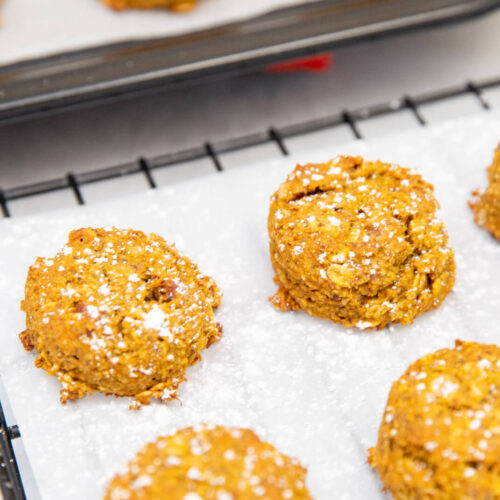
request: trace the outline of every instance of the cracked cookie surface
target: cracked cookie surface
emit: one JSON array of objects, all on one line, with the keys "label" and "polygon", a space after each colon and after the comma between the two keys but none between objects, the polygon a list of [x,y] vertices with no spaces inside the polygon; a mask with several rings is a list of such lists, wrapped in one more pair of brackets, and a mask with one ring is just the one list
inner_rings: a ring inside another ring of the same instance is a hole
[{"label": "cracked cookie surface", "polygon": [[341,156],[327,163],[298,165],[272,197],[268,223],[271,259],[279,289],[270,300],[277,308],[285,310],[301,309],[312,315],[328,319],[346,326],[356,326],[360,328],[381,328],[390,323],[410,324],[419,314],[439,306],[453,287],[455,275],[454,253],[447,245],[448,237],[442,222],[435,217],[439,207],[431,185],[409,170],[393,164],[365,161],[359,157]]},{"label": "cracked cookie surface", "polygon": [[284,500],[288,499],[307,500],[312,499],[305,486],[306,471],[297,461],[282,454],[272,445],[259,439],[252,430],[206,425],[198,425],[192,428],[181,429],[171,436],[158,438],[155,442],[145,446],[128,465],[126,472],[117,475],[111,482],[103,500],[115,500],[119,499],[136,500],[142,499],[157,500],[168,498],[174,500]]},{"label": "cracked cookie surface", "polygon": [[489,185],[484,192],[477,190],[473,193],[473,199],[469,204],[474,214],[474,220],[478,226],[482,227],[490,232],[495,238],[500,239],[500,143],[495,152],[493,162],[487,169]]},{"label": "cracked cookie surface", "polygon": [[392,495],[395,500],[447,500],[500,499],[500,350],[499,346],[457,341],[454,349],[444,349],[422,357],[410,366],[401,378],[393,384],[379,430],[377,445],[369,451],[369,462],[378,472],[385,487]]},{"label": "cracked cookie surface", "polygon": [[220,304],[220,292],[213,280],[201,274],[196,266],[158,235],[131,230],[82,228],[71,232],[65,248],[52,258],[38,258],[28,271],[22,308],[26,311],[26,329],[20,336],[25,349],[38,351],[35,365],[58,377],[62,385],[61,402],[82,397],[95,390],[110,395],[135,397],[132,408],[148,403],[152,397],[167,401],[177,397],[177,386],[183,381],[186,368],[199,360],[201,351],[220,338],[222,328],[215,323],[213,310]]}]

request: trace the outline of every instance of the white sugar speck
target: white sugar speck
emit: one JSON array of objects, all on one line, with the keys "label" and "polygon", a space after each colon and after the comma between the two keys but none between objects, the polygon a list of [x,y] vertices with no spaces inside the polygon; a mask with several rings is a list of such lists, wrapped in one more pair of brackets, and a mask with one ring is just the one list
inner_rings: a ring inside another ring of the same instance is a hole
[{"label": "white sugar speck", "polygon": [[172,455],[170,457],[169,455],[165,461],[167,465],[173,466],[177,466],[181,464],[181,460],[178,456]]},{"label": "white sugar speck", "polygon": [[328,219],[329,224],[333,225],[334,226],[339,227],[341,224],[341,220],[334,216],[329,216]]},{"label": "white sugar speck", "polygon": [[491,367],[491,362],[487,359],[483,358],[477,363],[480,368],[485,370]]},{"label": "white sugar speck", "polygon": [[86,307],[86,311],[89,316],[94,319],[96,319],[99,315],[99,311],[97,307],[92,305],[87,305]]},{"label": "white sugar speck", "polygon": [[425,443],[424,447],[427,451],[431,452],[435,450],[437,447],[438,446],[436,442],[428,441],[430,442]]},{"label": "white sugar speck", "polygon": [[474,476],[476,474],[476,470],[474,468],[468,467],[464,470],[463,476],[467,478]]},{"label": "white sugar speck", "polygon": [[130,493],[129,491],[119,487],[113,489],[110,496],[111,500],[128,500],[130,497]]},{"label": "white sugar speck", "polygon": [[372,327],[373,327],[373,324],[371,322],[365,321],[359,321],[356,323],[356,327],[357,327],[364,330],[365,329]]},{"label": "white sugar speck", "polygon": [[196,480],[201,480],[202,477],[200,471],[197,467],[191,467],[187,472],[187,476],[189,479]]},{"label": "white sugar speck", "polygon": [[474,419],[474,420],[470,422],[469,427],[470,429],[475,430],[479,429],[481,425],[481,420],[477,419]]},{"label": "white sugar speck", "polygon": [[142,488],[148,486],[153,483],[152,482],[152,478],[149,476],[145,475],[141,475],[130,484],[133,489],[137,489]]},{"label": "white sugar speck", "polygon": [[105,295],[109,295],[110,291],[109,286],[106,284],[102,284],[97,291],[100,294]]},{"label": "white sugar speck", "polygon": [[432,383],[431,388],[433,392],[444,397],[448,397],[452,393],[456,391],[459,387],[459,385],[448,380],[441,376],[435,379]]},{"label": "white sugar speck", "polygon": [[217,494],[216,500],[233,500],[233,498],[234,498],[232,494],[226,491],[219,491]]},{"label": "white sugar speck", "polygon": [[144,327],[148,329],[153,329],[160,330],[163,326],[166,319],[165,313],[155,304],[151,310],[144,315]]},{"label": "white sugar speck", "polygon": [[198,493],[190,492],[183,497],[182,500],[203,500],[203,499],[200,495],[196,494]]}]

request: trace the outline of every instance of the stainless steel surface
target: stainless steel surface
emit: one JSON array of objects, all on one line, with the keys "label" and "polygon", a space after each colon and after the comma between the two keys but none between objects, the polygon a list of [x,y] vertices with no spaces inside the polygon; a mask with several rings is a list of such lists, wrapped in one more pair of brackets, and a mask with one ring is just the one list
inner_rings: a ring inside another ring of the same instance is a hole
[{"label": "stainless steel surface", "polygon": [[5,189],[16,185],[53,178],[69,171],[82,172],[129,161],[146,154],[151,156],[213,141],[266,130],[271,126],[282,126],[328,115],[341,110],[386,101],[398,96],[452,86],[470,79],[482,79],[499,76],[500,70],[498,48],[500,41],[500,12],[455,26],[399,36],[390,39],[368,42],[336,51],[334,68],[323,74],[300,74],[274,75],[258,73],[200,86],[195,86],[53,116],[0,127],[0,187]]},{"label": "stainless steel surface", "polygon": [[447,23],[489,11],[500,5],[500,0],[437,0],[431,1],[393,0],[323,0],[275,12],[260,18],[174,38],[118,44],[59,55],[0,68],[0,119],[7,119],[45,109],[99,99],[112,100],[124,93],[138,92],[157,87],[185,85],[187,81],[210,78],[222,74],[241,74],[283,57],[347,43],[432,24]]}]

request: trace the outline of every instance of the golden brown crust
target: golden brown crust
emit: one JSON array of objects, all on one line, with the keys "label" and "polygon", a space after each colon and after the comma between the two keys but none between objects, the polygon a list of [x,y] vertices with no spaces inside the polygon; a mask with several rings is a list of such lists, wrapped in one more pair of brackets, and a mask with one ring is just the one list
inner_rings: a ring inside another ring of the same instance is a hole
[{"label": "golden brown crust", "polygon": [[287,311],[300,310],[300,306],[296,302],[286,289],[278,283],[276,279],[273,280],[279,285],[276,292],[269,300],[276,308],[282,311]]},{"label": "golden brown crust", "polygon": [[500,394],[500,350],[499,346],[457,341],[454,349],[444,349],[422,357],[410,366],[403,376],[393,384],[379,431],[377,445],[369,451],[369,461],[377,470],[386,489],[390,491],[395,500],[445,500],[500,499]]},{"label": "golden brown crust", "polygon": [[126,499],[131,500],[145,499],[152,500],[162,500],[166,498],[174,500],[282,500],[286,499],[307,500],[311,499],[305,484],[306,471],[297,461],[279,453],[271,444],[261,441],[251,430],[202,425],[191,428],[181,429],[171,436],[158,438],[156,442],[147,444],[128,465],[126,472],[115,477],[109,485],[104,500]]},{"label": "golden brown crust", "polygon": [[28,271],[23,308],[26,313],[26,331],[19,336],[26,350],[36,349],[38,355],[35,365],[58,377],[62,385],[61,402],[82,397],[95,390],[108,394],[135,397],[134,409],[148,403],[151,397],[167,400],[177,397],[176,390],[183,380],[186,368],[199,360],[201,351],[221,336],[221,327],[215,323],[213,311],[220,303],[220,292],[212,279],[201,274],[195,266],[157,235],[130,230],[82,228],[71,232],[66,246],[53,258],[38,258]]},{"label": "golden brown crust", "polygon": [[468,204],[474,213],[474,220],[477,225],[489,231],[495,238],[500,239],[500,143],[497,147],[492,164],[487,168],[489,185],[484,192],[477,190],[473,192],[473,200]]},{"label": "golden brown crust", "polygon": [[432,186],[407,169],[392,164],[365,161],[359,157],[339,157],[327,163],[297,166],[272,197],[268,222],[271,260],[281,289],[271,301],[279,307],[287,302],[284,289],[299,307],[310,314],[328,319],[344,325],[365,328],[381,328],[392,322],[411,323],[417,315],[439,306],[453,286],[455,267],[453,251],[446,245],[448,239],[443,223],[436,218],[437,203]]},{"label": "golden brown crust", "polygon": [[193,9],[196,5],[198,0],[102,0],[104,4],[118,11],[126,9],[168,9],[177,12],[187,12]]}]

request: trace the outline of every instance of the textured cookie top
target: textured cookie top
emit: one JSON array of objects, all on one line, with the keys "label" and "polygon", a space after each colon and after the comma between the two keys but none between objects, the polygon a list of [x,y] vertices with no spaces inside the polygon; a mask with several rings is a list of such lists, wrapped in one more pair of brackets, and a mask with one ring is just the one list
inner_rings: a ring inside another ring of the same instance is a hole
[{"label": "textured cookie top", "polygon": [[[327,163],[297,166],[273,196],[269,218],[272,259],[283,271],[289,283],[285,283],[277,269],[278,280],[303,309],[307,310],[294,285],[324,290],[326,297],[342,306],[342,301],[357,295],[361,306],[365,307],[364,300],[382,298],[375,311],[365,315],[362,310],[346,319],[346,324],[356,324],[354,316],[359,316],[360,325],[381,326],[390,321],[410,322],[411,312],[405,319],[405,312],[398,310],[398,292],[391,293],[390,288],[405,286],[414,297],[414,308],[418,307],[419,294],[433,294],[432,282],[448,268],[454,267],[452,250],[446,245],[448,239],[442,222],[436,218],[437,203],[431,185],[409,170],[393,164],[365,161],[359,157],[339,157]],[[435,307],[442,299],[442,294],[436,290],[435,297],[427,301]],[[454,282],[452,275],[446,290],[445,296]],[[412,272],[404,276],[405,269]]]},{"label": "textured cookie top", "polygon": [[380,429],[377,446],[370,451],[370,461],[379,471],[382,481],[396,499],[423,498],[457,499],[500,498],[500,348],[496,346],[457,341],[454,349],[444,349],[422,357],[410,366],[402,377],[392,386]]},{"label": "textured cookie top", "polygon": [[[183,378],[184,370],[198,358],[201,350],[219,337],[212,310],[220,303],[220,293],[212,279],[202,275],[194,264],[165,243],[160,236],[129,230],[85,228],[71,232],[66,246],[54,258],[38,258],[29,270],[26,284],[24,307],[27,314],[27,329],[22,338],[25,347],[38,350],[37,364],[59,377],[65,388],[62,400],[82,396],[81,392],[93,389],[116,395],[133,395],[145,401],[152,395],[168,399],[173,396],[177,385]],[[85,383],[88,387],[78,387],[78,383]],[[141,394],[152,390],[155,394]]]},{"label": "textured cookie top", "polygon": [[473,193],[474,198],[469,204],[474,213],[474,219],[477,225],[486,229],[494,236],[500,240],[500,143],[497,147],[492,164],[487,169],[489,184],[484,193],[478,190]]},{"label": "textured cookie top", "polygon": [[305,484],[306,471],[297,461],[280,453],[271,444],[261,441],[251,430],[205,425],[200,425],[193,428],[182,429],[171,436],[158,438],[156,442],[146,445],[128,465],[126,472],[115,477],[110,484],[104,500],[116,500],[121,499],[134,500],[139,499],[160,500],[166,498],[178,500],[243,500],[264,499],[273,500],[300,499],[305,500],[311,498]]}]

